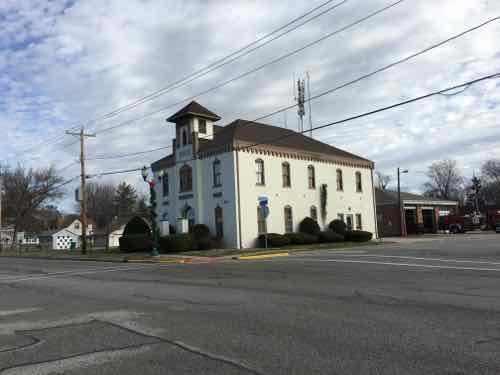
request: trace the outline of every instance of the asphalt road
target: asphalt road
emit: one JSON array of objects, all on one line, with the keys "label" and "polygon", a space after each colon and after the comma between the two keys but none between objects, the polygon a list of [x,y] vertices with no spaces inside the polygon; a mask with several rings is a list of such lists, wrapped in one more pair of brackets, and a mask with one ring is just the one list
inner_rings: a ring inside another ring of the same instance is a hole
[{"label": "asphalt road", "polygon": [[361,248],[346,252],[321,251],[259,261],[232,261],[207,264],[166,265],[148,265],[0,258],[0,374],[256,374],[500,374],[500,234],[455,236],[424,242]]}]

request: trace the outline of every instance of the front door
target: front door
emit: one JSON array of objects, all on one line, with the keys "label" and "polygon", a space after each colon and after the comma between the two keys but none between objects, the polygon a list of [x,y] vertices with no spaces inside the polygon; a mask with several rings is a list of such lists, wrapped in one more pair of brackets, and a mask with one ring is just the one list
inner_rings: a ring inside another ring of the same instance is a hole
[{"label": "front door", "polygon": [[346,217],[346,222],[347,230],[352,230],[353,228],[353,215],[351,214],[347,214]]}]

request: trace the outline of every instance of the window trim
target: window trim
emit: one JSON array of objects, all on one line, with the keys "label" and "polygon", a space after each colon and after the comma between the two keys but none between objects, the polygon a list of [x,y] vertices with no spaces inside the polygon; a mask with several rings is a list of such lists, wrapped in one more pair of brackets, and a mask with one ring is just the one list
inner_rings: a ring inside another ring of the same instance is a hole
[{"label": "window trim", "polygon": [[[363,192],[362,175],[360,171],[356,171],[355,174],[355,179],[356,191],[357,193],[361,193]],[[359,182],[358,180],[359,177]]]},{"label": "window trim", "polygon": [[[285,233],[293,233],[294,229],[293,220],[293,210],[291,206],[290,205],[286,205],[284,208],[284,225]],[[287,211],[289,211],[289,217],[287,217]]]},{"label": "window trim", "polygon": [[[213,187],[221,187],[222,185],[222,179],[221,162],[219,159],[215,159],[212,164],[212,167]],[[218,166],[218,170],[216,172],[216,166]]]},{"label": "window trim", "polygon": [[[198,119],[198,133],[201,134],[206,135],[207,133],[207,121],[204,119]],[[202,123],[203,125],[203,131],[201,131],[202,127]]]},{"label": "window trim", "polygon": [[[256,184],[258,186],[265,186],[265,164],[263,160],[259,158],[255,160],[256,171],[256,175],[257,179]],[[259,172],[259,166],[261,166],[261,170]]]},{"label": "window trim", "polygon": [[[282,166],[282,187],[285,188],[291,188],[291,170],[290,163],[289,163],[286,161],[281,164]],[[287,180],[284,179],[286,178]],[[286,174],[285,172],[286,170]]]},{"label": "window trim", "polygon": [[162,196],[164,197],[168,197],[169,195],[169,178],[168,173],[164,173],[162,177],[161,176],[162,184]]},{"label": "window trim", "polygon": [[343,192],[344,190],[343,177],[343,173],[342,169],[338,168],[336,171],[336,179],[337,191]]},{"label": "window trim", "polygon": [[[186,164],[179,169],[179,192],[181,193],[188,192],[193,190],[193,180],[192,167]],[[188,173],[189,171],[189,175],[187,175],[187,177],[184,177],[184,173]],[[188,186],[184,186],[184,181],[186,184],[189,182]],[[183,179],[187,179],[186,181]]]},{"label": "window trim", "polygon": [[[309,165],[307,168],[308,172],[308,188],[311,189],[316,189],[316,181],[315,168],[313,165]],[[312,174],[311,172],[312,170]]]}]

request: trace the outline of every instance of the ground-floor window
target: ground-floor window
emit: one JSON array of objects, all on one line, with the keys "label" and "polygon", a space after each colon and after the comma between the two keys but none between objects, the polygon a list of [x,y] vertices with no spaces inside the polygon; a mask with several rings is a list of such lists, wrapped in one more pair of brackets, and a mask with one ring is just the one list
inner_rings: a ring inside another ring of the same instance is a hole
[{"label": "ground-floor window", "polygon": [[215,209],[215,224],[216,234],[217,238],[223,238],[223,211],[222,207],[218,206]]},{"label": "ground-floor window", "polygon": [[362,218],[361,214],[356,214],[356,229],[358,230],[362,230]]},{"label": "ground-floor window", "polygon": [[267,222],[264,213],[264,209],[260,206],[258,206],[257,209],[257,218],[258,230],[258,234],[263,234],[267,233]]},{"label": "ground-floor window", "polygon": [[352,214],[348,214],[347,216],[346,214],[346,224],[347,230],[352,230],[353,228],[353,216]]},{"label": "ground-floor window", "polygon": [[313,220],[317,221],[318,219],[317,214],[317,210],[316,206],[311,206],[310,211],[310,216]]},{"label": "ground-floor window", "polygon": [[293,219],[292,208],[289,206],[285,206],[284,211],[284,217],[285,233],[289,233],[293,232]]},{"label": "ground-floor window", "polygon": [[339,213],[337,216],[337,219],[343,222],[344,222],[344,214]]}]

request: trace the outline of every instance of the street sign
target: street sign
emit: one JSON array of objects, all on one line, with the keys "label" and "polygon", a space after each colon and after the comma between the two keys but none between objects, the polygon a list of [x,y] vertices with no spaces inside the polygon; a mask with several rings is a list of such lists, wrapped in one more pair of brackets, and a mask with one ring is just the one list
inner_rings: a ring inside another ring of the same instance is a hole
[{"label": "street sign", "polygon": [[264,196],[259,196],[258,199],[259,205],[263,207],[268,206],[269,202],[268,197]]}]

